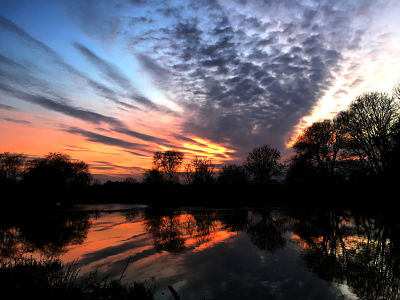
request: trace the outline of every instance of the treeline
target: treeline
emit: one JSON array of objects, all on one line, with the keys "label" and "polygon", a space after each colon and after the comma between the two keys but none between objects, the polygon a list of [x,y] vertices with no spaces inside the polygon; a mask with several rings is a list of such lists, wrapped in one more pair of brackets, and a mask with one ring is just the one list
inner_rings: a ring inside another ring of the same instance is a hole
[{"label": "treeline", "polygon": [[239,190],[244,190],[241,196],[245,198],[251,193],[265,192],[267,186],[269,198],[280,196],[292,197],[299,191],[312,188],[314,193],[330,185],[356,189],[361,186],[368,187],[384,184],[394,185],[399,178],[400,156],[400,84],[393,89],[393,94],[374,92],[363,93],[349,105],[348,109],[337,114],[333,119],[316,122],[304,130],[295,140],[293,146],[295,153],[291,159],[284,163],[280,162],[281,155],[278,150],[267,145],[253,149],[242,164],[228,164],[217,169],[210,158],[197,156],[184,164],[184,153],[176,150],[170,150],[154,153],[152,168],[146,171],[141,181],[129,178],[124,182],[108,182],[100,184],[93,181],[87,164],[81,161],[73,160],[67,155],[60,153],[50,153],[44,157],[28,160],[23,154],[4,153],[0,154],[0,186],[8,188],[20,185],[27,191],[62,191],[83,190],[87,192],[83,197],[90,198],[93,192],[109,201],[117,201],[109,198],[122,193],[127,202],[134,194],[137,202],[144,202],[152,197],[175,197],[182,191],[188,192],[199,191],[210,197],[217,191],[219,196]]},{"label": "treeline", "polygon": [[183,153],[176,151],[155,152],[153,162],[153,168],[146,172],[144,182],[151,183],[179,183],[179,175],[183,176],[187,184],[206,184],[215,183],[231,185],[238,185],[255,184],[259,185],[284,184],[318,184],[354,182],[394,182],[399,178],[400,156],[400,84],[393,89],[392,95],[376,92],[368,92],[359,96],[349,105],[348,109],[339,113],[332,119],[315,122],[296,137],[293,146],[295,154],[287,163],[280,163],[280,152],[266,144],[251,151],[243,164],[224,165],[217,173],[210,158],[196,157],[185,166],[186,171],[181,174],[180,170],[183,160]]},{"label": "treeline", "polygon": [[276,149],[272,148],[267,145],[253,149],[248,155],[244,164],[236,164],[224,165],[220,170],[216,170],[215,166],[210,158],[197,156],[184,165],[183,162],[184,154],[178,151],[172,150],[161,152],[155,152],[153,158],[153,167],[145,172],[143,183],[148,184],[173,184],[202,185],[220,184],[223,185],[241,185],[256,184],[265,185],[278,183],[277,178],[281,173],[282,165],[279,164],[280,152]]},{"label": "treeline", "polygon": [[46,187],[50,186],[57,187],[85,186],[91,184],[92,177],[89,171],[89,167],[85,162],[71,159],[68,155],[60,153],[50,153],[42,158],[37,158],[29,160],[25,155],[6,152],[0,154],[0,185],[14,185],[20,183],[38,187]]},{"label": "treeline", "polygon": [[400,123],[399,114],[400,84],[394,90],[392,95],[376,92],[365,93],[358,97],[349,105],[348,109],[339,113],[332,119],[314,123],[303,131],[297,138],[293,147],[296,152],[290,163],[286,181],[297,183],[317,182],[329,180],[364,181],[376,180],[381,181],[396,181],[399,177],[400,155]]}]

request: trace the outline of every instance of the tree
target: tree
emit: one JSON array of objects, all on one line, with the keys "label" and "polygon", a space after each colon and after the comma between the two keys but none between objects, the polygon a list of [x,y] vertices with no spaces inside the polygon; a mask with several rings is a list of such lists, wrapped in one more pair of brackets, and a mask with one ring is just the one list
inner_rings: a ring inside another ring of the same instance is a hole
[{"label": "tree", "polygon": [[247,184],[248,180],[248,175],[244,166],[233,164],[229,165],[223,166],[219,173],[218,180],[218,184],[239,186]]},{"label": "tree", "polygon": [[399,107],[395,97],[390,96],[386,93],[372,92],[363,94],[355,99],[350,105],[349,110],[340,114],[345,123],[345,127],[349,138],[347,145],[348,150],[351,151],[354,156],[358,157],[359,162],[368,169],[371,174],[378,175],[385,173],[390,163],[390,159],[394,144],[393,140],[396,130],[397,123],[399,119]]},{"label": "tree", "polygon": [[290,161],[289,167],[286,174],[285,182],[288,184],[315,184],[319,179],[316,167],[312,163],[310,158],[305,155],[294,155]]},{"label": "tree", "polygon": [[213,183],[214,179],[214,166],[211,159],[207,158],[201,157],[196,156],[195,158],[191,160],[189,164],[186,167],[186,171],[188,182],[191,184],[209,184]]},{"label": "tree", "polygon": [[246,168],[253,177],[255,183],[260,184],[266,184],[271,182],[271,177],[278,174],[280,170],[280,166],[278,162],[280,158],[280,153],[277,149],[271,148],[268,144],[258,148],[253,149],[248,155],[246,161]]},{"label": "tree", "polygon": [[5,152],[0,154],[0,183],[6,183],[17,182],[20,178],[23,172],[23,168],[26,158],[23,154]]},{"label": "tree", "polygon": [[162,172],[156,169],[149,169],[148,171],[147,169],[144,175],[144,179],[143,182],[149,184],[156,185],[164,183],[164,177]]},{"label": "tree", "polygon": [[183,153],[175,150],[169,150],[164,152],[155,152],[153,156],[153,165],[155,169],[160,171],[164,173],[167,178],[169,183],[173,183],[177,181],[177,171],[179,167],[182,163],[184,155]]},{"label": "tree", "polygon": [[74,161],[68,155],[60,153],[50,153],[43,158],[37,159],[29,161],[24,176],[24,181],[33,184],[43,185],[57,187],[65,187],[81,185],[88,185],[91,180],[91,175],[87,164],[82,161]]},{"label": "tree", "polygon": [[399,101],[400,99],[400,82],[398,82],[396,86],[393,88],[393,92],[392,93],[394,98],[398,99]]},{"label": "tree", "polygon": [[308,165],[316,169],[319,176],[334,176],[336,171],[337,163],[340,157],[339,156],[344,147],[345,135],[342,117],[337,117],[333,120],[325,120],[320,122],[316,122],[304,130],[302,134],[298,136],[293,147],[297,153],[297,158],[292,161],[304,167]]}]

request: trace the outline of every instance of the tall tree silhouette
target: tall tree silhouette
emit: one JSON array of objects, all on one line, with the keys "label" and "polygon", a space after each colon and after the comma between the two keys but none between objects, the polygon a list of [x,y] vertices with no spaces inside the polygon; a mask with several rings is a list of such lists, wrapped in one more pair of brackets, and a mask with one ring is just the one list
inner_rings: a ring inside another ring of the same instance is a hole
[{"label": "tall tree silhouette", "polygon": [[155,169],[163,172],[167,178],[169,183],[173,183],[177,182],[177,171],[180,165],[182,164],[184,155],[183,153],[175,150],[170,150],[162,152],[155,152],[153,156],[153,165]]},{"label": "tall tree silhouette", "polygon": [[209,184],[214,182],[214,166],[210,158],[200,157],[197,156],[193,159],[192,159],[186,167],[186,176],[189,184]]},{"label": "tall tree silhouette", "polygon": [[278,174],[280,170],[280,166],[278,162],[280,158],[280,153],[277,149],[271,148],[268,144],[258,148],[253,149],[247,156],[245,165],[250,174],[252,175],[255,183],[260,184],[266,184],[271,182],[271,176]]},{"label": "tall tree silhouette", "polygon": [[341,118],[345,123],[345,127],[349,137],[349,141],[347,146],[354,156],[358,157],[358,161],[373,175],[382,175],[388,168],[393,147],[393,137],[399,117],[399,107],[395,98],[385,93],[373,92],[369,92],[361,95],[354,100],[347,111],[341,113]]},{"label": "tall tree silhouette", "polygon": [[315,167],[319,176],[332,176],[335,174],[337,163],[340,158],[341,150],[343,150],[344,146],[345,133],[342,120],[341,118],[336,118],[333,120],[325,120],[320,122],[316,122],[304,130],[302,134],[298,136],[293,147],[297,153],[297,162],[301,161]]}]

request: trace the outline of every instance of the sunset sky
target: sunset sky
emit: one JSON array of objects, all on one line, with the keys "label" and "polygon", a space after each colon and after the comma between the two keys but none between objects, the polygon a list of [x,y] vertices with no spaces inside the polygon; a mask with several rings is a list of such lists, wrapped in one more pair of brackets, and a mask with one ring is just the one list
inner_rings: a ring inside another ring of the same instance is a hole
[{"label": "sunset sky", "polygon": [[285,157],[290,154],[290,141],[301,129],[317,120],[331,117],[364,91],[376,90],[389,93],[400,77],[400,1],[357,0],[351,1],[245,0],[229,1],[61,0],[0,0],[0,152],[19,152],[35,158],[50,152],[62,152],[88,163],[92,173],[101,178],[119,178],[140,173],[151,166],[153,151],[177,149],[184,152],[187,159],[196,155],[211,157],[217,166],[231,161],[240,162],[255,147],[268,144],[279,149]]}]

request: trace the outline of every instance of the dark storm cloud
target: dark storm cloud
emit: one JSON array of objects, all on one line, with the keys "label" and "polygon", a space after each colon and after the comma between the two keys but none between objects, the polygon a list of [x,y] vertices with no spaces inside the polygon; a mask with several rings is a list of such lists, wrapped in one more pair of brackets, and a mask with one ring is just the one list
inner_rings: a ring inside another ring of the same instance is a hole
[{"label": "dark storm cloud", "polygon": [[0,83],[0,90],[7,93],[12,96],[24,101],[38,105],[47,109],[67,115],[81,120],[95,124],[104,123],[114,126],[123,126],[123,124],[118,120],[112,117],[105,116],[101,114],[72,106],[65,103],[57,102],[57,101],[44,96],[26,93],[21,91],[16,90],[9,86]]},{"label": "dark storm cloud", "polygon": [[88,131],[75,127],[71,127],[65,130],[68,133],[80,135],[86,138],[86,140],[111,146],[115,146],[127,149],[138,150],[144,149],[145,145],[136,143],[129,142],[124,140],[107,136]]}]

